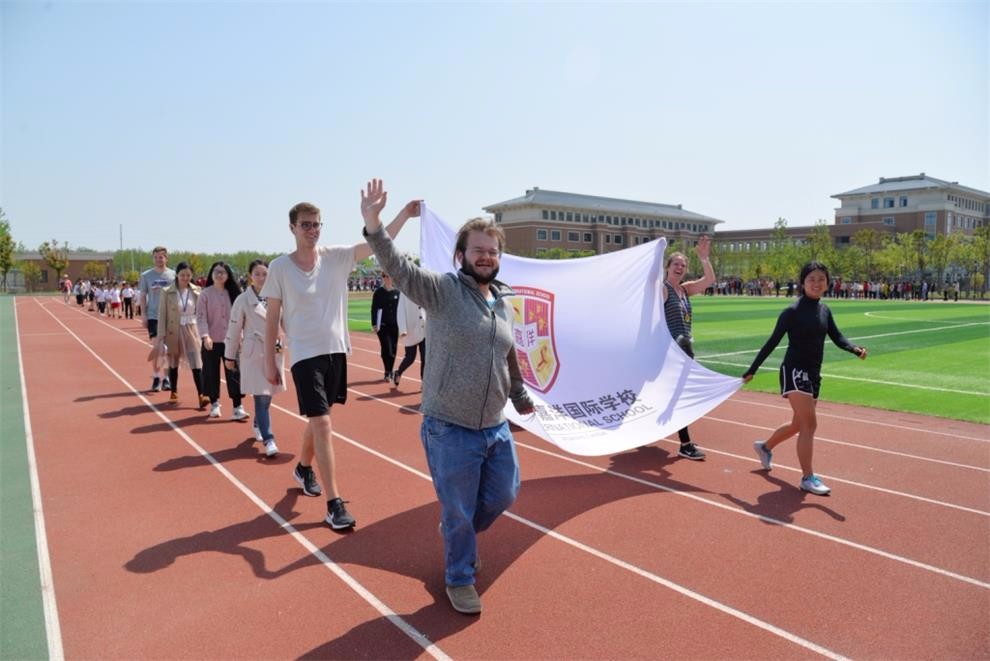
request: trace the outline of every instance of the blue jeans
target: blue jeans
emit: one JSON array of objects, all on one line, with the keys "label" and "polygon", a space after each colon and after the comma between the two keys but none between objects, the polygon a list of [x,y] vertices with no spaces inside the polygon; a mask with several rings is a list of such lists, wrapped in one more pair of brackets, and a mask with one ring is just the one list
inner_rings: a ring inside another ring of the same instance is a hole
[{"label": "blue jeans", "polygon": [[271,395],[254,395],[253,397],[255,412],[255,424],[259,430],[263,440],[275,439],[271,427],[270,405],[272,400]]},{"label": "blue jeans", "polygon": [[514,502],[520,487],[519,465],[512,436],[507,422],[486,429],[472,430],[425,415],[421,428],[421,436],[436,493],[441,506],[441,519],[445,550],[445,581],[448,586],[462,586],[474,583],[474,563],[477,551],[476,534],[485,530]]}]

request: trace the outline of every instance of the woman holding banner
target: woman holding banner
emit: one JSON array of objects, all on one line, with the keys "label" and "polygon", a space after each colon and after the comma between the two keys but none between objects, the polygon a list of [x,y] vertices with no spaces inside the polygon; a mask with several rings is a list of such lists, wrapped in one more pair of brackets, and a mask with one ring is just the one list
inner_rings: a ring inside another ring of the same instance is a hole
[{"label": "woman holding banner", "polygon": [[[692,311],[690,296],[702,293],[715,282],[715,275],[709,259],[710,251],[710,238],[706,235],[700,238],[696,247],[696,252],[702,264],[704,275],[699,279],[683,282],[688,268],[688,259],[682,252],[674,252],[668,257],[665,267],[665,278],[662,293],[665,317],[669,331],[677,344],[689,357],[694,358],[693,347],[693,340],[691,335]],[[680,442],[679,456],[697,461],[703,460],[706,455],[691,440],[688,427],[677,430]]]}]

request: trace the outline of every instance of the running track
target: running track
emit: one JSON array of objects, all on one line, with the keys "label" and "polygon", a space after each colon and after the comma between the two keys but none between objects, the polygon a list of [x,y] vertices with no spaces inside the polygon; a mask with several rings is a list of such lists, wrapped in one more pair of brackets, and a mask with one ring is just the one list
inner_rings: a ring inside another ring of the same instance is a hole
[{"label": "running track", "polygon": [[382,382],[375,336],[353,333],[349,403],[333,410],[338,477],[359,527],[351,534],[336,534],[322,523],[325,501],[303,496],[290,477],[304,422],[294,413],[294,392],[275,398],[274,425],[282,455],[266,461],[253,443],[250,424],[231,422],[225,394],[223,421],[210,421],[193,407],[189,371],[180,370],[181,406],[169,407],[166,393],[148,393],[147,342],[138,322],[106,321],[55,298],[17,297],[17,328],[57,611],[57,638],[66,658],[801,658],[990,658],[990,435],[986,426],[821,403],[815,465],[834,491],[827,499],[799,493],[793,442],[780,448],[772,474],[760,471],[751,444],[789,416],[780,398],[743,391],[691,427],[709,457],[704,463],[678,460],[673,439],[610,457],[574,458],[525,432],[516,432],[523,482],[520,498],[507,516],[480,537],[482,617],[453,613],[444,593],[437,508],[418,436],[419,381],[412,369],[397,391]]}]

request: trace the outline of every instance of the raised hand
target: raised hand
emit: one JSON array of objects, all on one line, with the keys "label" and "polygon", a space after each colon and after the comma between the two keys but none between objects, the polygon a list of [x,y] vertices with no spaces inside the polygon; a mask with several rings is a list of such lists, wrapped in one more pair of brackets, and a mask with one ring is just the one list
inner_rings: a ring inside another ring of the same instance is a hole
[{"label": "raised hand", "polygon": [[361,192],[361,213],[365,221],[366,227],[369,231],[377,229],[380,225],[379,215],[386,205],[387,201],[387,193],[384,189],[383,182],[379,179],[373,179],[366,184],[366,189]]},{"label": "raised hand", "polygon": [[710,237],[704,234],[699,240],[696,248],[696,252],[700,260],[704,261],[709,259],[710,251]]}]

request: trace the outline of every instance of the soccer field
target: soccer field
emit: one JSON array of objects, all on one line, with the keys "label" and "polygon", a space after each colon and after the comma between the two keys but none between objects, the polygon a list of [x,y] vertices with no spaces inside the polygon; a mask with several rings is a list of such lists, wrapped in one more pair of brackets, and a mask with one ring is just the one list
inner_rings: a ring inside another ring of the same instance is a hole
[{"label": "soccer field", "polygon": [[[826,341],[821,400],[825,400],[990,424],[990,304],[907,301],[826,300],[839,328],[848,339],[869,349],[869,356],[864,362]],[[771,333],[780,310],[795,299],[767,297],[701,297],[693,297],[695,349],[698,361],[712,370],[735,376],[741,375]],[[746,389],[778,393],[777,369],[786,349],[786,336]],[[356,331],[370,331],[370,294],[351,294],[349,306],[350,329]]]}]

